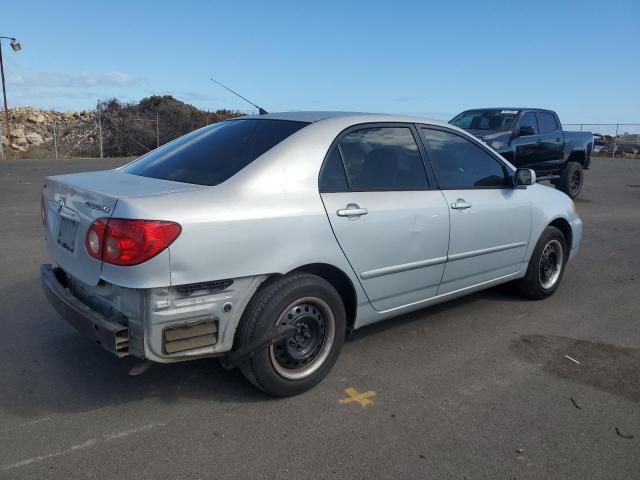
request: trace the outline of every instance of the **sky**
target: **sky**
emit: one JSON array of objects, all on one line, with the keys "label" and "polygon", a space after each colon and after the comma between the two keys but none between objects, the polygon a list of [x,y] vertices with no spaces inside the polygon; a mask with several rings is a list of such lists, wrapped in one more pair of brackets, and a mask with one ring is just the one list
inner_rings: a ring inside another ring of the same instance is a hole
[{"label": "sky", "polygon": [[61,110],[78,110],[96,107],[96,101],[114,97],[124,101],[137,101],[148,95],[170,95],[203,109],[231,108],[253,113],[253,108],[209,81],[211,75],[269,111],[306,110],[338,110],[414,114],[445,120],[466,109],[479,107],[524,106],[555,109],[564,123],[640,123],[640,0],[614,1],[383,1],[169,1],[113,0],[106,2],[31,0],[2,2],[0,9],[0,35],[16,37],[24,48],[15,54],[4,40],[3,50],[9,107],[26,105]]}]

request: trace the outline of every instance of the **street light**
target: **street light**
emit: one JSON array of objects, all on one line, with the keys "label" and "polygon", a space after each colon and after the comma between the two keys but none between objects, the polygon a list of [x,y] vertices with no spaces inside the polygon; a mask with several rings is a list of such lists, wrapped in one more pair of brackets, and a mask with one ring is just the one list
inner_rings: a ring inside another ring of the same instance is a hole
[{"label": "street light", "polygon": [[2,81],[2,85],[4,104],[4,108],[6,117],[7,133],[7,138],[9,138],[9,116],[7,102],[5,81],[3,61],[2,60],[2,40],[4,39],[11,40],[10,45],[15,52],[21,50],[21,44],[17,40],[17,39],[12,37],[0,36],[0,74]]}]

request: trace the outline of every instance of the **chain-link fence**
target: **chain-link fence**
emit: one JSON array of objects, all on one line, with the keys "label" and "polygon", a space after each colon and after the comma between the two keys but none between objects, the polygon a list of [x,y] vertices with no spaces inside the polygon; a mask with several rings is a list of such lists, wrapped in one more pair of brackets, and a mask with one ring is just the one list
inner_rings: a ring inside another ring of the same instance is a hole
[{"label": "chain-link fence", "polygon": [[[0,121],[2,145],[1,158],[62,158],[85,157],[97,158],[108,157],[133,157],[141,155],[184,134],[206,125],[241,114],[237,111],[221,110],[211,112],[199,110],[167,97],[150,97],[156,101],[144,104],[147,99],[135,105],[122,104],[115,100],[99,102],[96,110],[68,113],[41,111],[27,108],[10,110],[9,115],[0,114]],[[588,131],[594,134],[593,156],[628,158],[640,158],[640,123],[572,123],[563,125],[565,130]]]},{"label": "chain-link fence", "polygon": [[640,158],[640,123],[576,123],[574,124],[563,124],[564,130],[575,130],[591,132],[594,136],[593,156],[628,158]]},{"label": "chain-link fence", "polygon": [[114,100],[99,102],[96,110],[67,113],[37,110],[25,107],[10,110],[8,116],[0,111],[1,157],[10,159],[25,158],[51,158],[58,159],[84,157],[92,158],[113,157],[133,157],[142,155],[182,135],[212,123],[243,114],[237,111],[219,110],[213,112],[199,110],[172,99],[168,101],[161,96],[156,105],[122,104]]}]

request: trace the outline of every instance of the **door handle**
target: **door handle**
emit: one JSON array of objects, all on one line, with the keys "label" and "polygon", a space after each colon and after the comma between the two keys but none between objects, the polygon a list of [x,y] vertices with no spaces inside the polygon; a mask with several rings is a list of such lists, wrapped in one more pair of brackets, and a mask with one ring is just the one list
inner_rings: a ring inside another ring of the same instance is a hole
[{"label": "door handle", "polygon": [[458,209],[462,210],[467,209],[472,207],[472,204],[469,202],[467,202],[463,199],[459,198],[456,202],[451,204],[451,208],[454,209]]},{"label": "door handle", "polygon": [[368,210],[365,208],[361,208],[356,204],[347,204],[346,208],[337,210],[337,215],[341,217],[345,217],[356,218],[368,214]]}]

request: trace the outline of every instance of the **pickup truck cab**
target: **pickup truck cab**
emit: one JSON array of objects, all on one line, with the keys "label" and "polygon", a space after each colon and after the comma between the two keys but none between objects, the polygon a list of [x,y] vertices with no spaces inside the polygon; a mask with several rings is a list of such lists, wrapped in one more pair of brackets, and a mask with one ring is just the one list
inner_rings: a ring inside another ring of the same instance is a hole
[{"label": "pickup truck cab", "polygon": [[538,180],[549,180],[559,189],[572,198],[577,198],[582,188],[584,177],[584,170],[589,168],[591,154],[593,147],[593,135],[589,132],[564,132],[559,117],[555,112],[549,110],[528,108],[493,108],[491,109],[477,109],[465,111],[453,118],[450,123],[476,136],[499,153],[517,168],[527,168],[535,170]]}]

